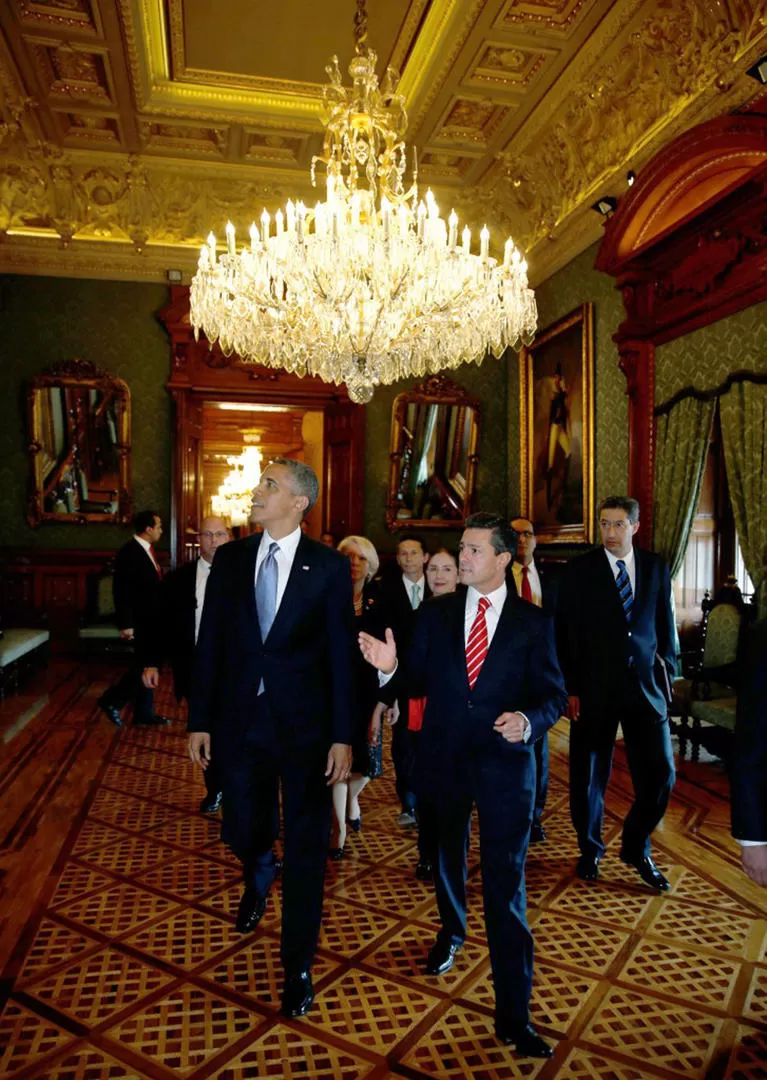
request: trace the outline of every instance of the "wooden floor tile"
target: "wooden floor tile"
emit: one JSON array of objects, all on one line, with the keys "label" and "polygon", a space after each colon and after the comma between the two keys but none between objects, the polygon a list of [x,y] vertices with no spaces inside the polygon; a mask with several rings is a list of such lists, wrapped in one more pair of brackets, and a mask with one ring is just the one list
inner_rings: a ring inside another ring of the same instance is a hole
[{"label": "wooden floor tile", "polygon": [[314,1080],[357,1080],[367,1076],[376,1066],[369,1061],[355,1056],[351,1050],[340,1050],[321,1042],[314,1033],[299,1032],[279,1023],[259,1037],[243,1052],[227,1063],[224,1068],[212,1074],[211,1080],[287,1080],[310,1077]]}]

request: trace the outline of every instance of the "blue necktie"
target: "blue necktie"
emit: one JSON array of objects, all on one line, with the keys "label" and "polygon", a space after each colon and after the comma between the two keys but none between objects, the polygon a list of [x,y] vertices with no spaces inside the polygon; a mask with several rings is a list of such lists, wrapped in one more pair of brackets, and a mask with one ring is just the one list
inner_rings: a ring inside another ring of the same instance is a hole
[{"label": "blue necktie", "polygon": [[631,621],[632,612],[634,599],[630,581],[624,560],[617,560],[618,574],[616,578],[616,583],[619,593],[623,609],[627,622]]},{"label": "blue necktie", "polygon": [[273,541],[270,545],[268,553],[262,562],[258,572],[255,590],[257,611],[262,640],[265,640],[275,619],[277,602],[278,568],[276,558],[276,553],[279,549],[279,544]]}]

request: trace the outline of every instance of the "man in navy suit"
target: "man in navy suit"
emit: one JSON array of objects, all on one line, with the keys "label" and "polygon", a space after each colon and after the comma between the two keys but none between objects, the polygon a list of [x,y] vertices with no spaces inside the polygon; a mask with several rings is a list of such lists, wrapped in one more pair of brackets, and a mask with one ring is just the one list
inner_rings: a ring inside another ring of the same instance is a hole
[{"label": "man in navy suit", "polygon": [[570,740],[570,811],[581,851],[576,871],[583,880],[596,881],[605,848],[602,839],[605,791],[610,775],[617,728],[621,724],[635,800],[624,822],[620,858],[635,869],[648,885],[665,892],[670,886],[651,858],[650,836],[666,811],[675,776],[668,721],[668,708],[675,652],[669,568],[661,557],[633,546],[633,537],[639,527],[639,504],[628,496],[610,496],[600,503],[598,520],[603,545],[569,562],[561,584],[557,616],[559,655],[569,695],[568,715],[572,721]]},{"label": "man in navy suit", "polygon": [[734,746],[730,761],[732,833],[742,846],[742,861],[744,870],[755,883],[767,887],[767,725],[764,720],[767,697],[767,618],[758,623],[748,632],[740,668]]},{"label": "man in navy suit", "polygon": [[158,620],[162,574],[154,551],[154,545],[159,542],[163,530],[160,516],[153,510],[138,512],[134,520],[134,537],[120,549],[116,557],[113,584],[116,619],[122,640],[132,642],[134,653],[129,668],[116,684],[106,690],[97,703],[114,724],[122,726],[120,712],[131,699],[134,703],[133,724],[168,724],[167,718],[154,714],[153,689],[143,684],[142,673],[146,660],[146,651],[152,640]]},{"label": "man in navy suit", "polygon": [[[176,701],[189,700],[191,688],[195,648],[200,628],[210,570],[217,549],[232,538],[225,521],[217,517],[207,517],[201,524],[199,536],[199,558],[183,564],[164,578],[161,592],[160,617],[157,621],[151,646],[148,651],[143,676],[144,685],[154,690],[159,684],[159,665],[164,656],[170,657]],[[200,812],[206,814],[216,813],[222,802],[221,784],[216,760],[213,756],[203,774],[207,793],[200,804]]]},{"label": "man in navy suit", "polygon": [[[438,976],[450,969],[466,933],[466,861],[472,805],[478,808],[486,926],[496,995],[496,1036],[523,1056],[549,1057],[553,1051],[528,1023],[533,966],[533,945],[525,914],[524,870],[535,796],[534,743],[558,718],[566,706],[566,694],[555,652],[551,622],[538,609],[517,599],[507,587],[506,572],[515,550],[515,536],[506,520],[484,512],[468,518],[460,545],[459,576],[466,588],[431,601],[419,614],[404,672],[398,672],[389,691],[392,695],[403,678],[413,695],[427,698],[416,758],[416,787],[436,808],[438,863],[435,883],[442,927],[427,960],[427,973]],[[391,630],[387,628],[385,642],[360,634],[362,653],[385,676],[396,670],[396,648]]]},{"label": "man in navy suit", "polygon": [[[514,586],[520,598],[542,609],[548,617],[553,617],[556,609],[556,591],[554,577],[535,565],[534,554],[537,544],[533,523],[526,518],[515,518],[510,522],[517,538],[517,548],[508,579]],[[536,792],[534,812],[530,838],[531,843],[545,842],[546,832],[541,820],[547,799],[549,778],[549,755],[548,734],[544,733],[535,743],[536,773]]]},{"label": "man in navy suit", "polygon": [[281,949],[285,978],[281,1011],[290,1018],[305,1014],[313,1002],[311,966],[319,934],[331,812],[331,784],[348,779],[351,763],[354,626],[351,577],[346,557],[302,534],[301,522],[318,498],[318,479],[308,465],[280,457],[268,465],[254,490],[251,520],[263,527],[263,533],[227,544],[218,551],[211,570],[196,655],[189,721],[191,758],[199,764],[211,761],[211,734],[222,777],[227,842],[243,863],[245,888],[237,916],[237,930],[250,933],[262,918],[276,870],[272,849],[276,837],[273,807],[281,784],[284,846],[282,933]]}]

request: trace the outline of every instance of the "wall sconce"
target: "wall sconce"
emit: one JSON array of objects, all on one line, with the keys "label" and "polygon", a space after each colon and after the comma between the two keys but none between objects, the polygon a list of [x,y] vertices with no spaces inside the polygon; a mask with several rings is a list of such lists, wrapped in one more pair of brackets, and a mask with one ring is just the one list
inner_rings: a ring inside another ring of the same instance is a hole
[{"label": "wall sconce", "polygon": [[617,208],[618,202],[616,198],[609,196],[604,196],[594,203],[591,208],[605,217],[611,216]]},{"label": "wall sconce", "polygon": [[746,74],[754,79],[763,85],[767,85],[767,55],[757,61],[751,68],[747,69]]}]

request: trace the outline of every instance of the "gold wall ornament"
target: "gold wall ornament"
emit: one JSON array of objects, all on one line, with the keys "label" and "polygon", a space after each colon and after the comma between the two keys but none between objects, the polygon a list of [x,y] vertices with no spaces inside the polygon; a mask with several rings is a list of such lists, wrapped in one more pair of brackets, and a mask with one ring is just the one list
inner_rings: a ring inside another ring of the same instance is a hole
[{"label": "gold wall ornament", "polygon": [[[482,228],[479,253],[471,254],[471,230],[464,228],[459,245],[459,223],[455,210],[445,222],[430,190],[419,203],[415,157],[410,180],[406,144],[407,116],[397,74],[389,67],[380,86],[376,71],[376,53],[366,48],[367,16],[365,0],[358,0],[355,21],[355,55],[348,69],[354,86],[345,87],[336,56],[326,68],[330,81],[323,91],[325,135],[322,155],[312,158],[311,178],[314,185],[316,165],[325,165],[326,198],[312,209],[291,200],[273,217],[266,211],[249,227],[250,244],[238,252],[234,224],[226,226],[226,250],[219,255],[213,232],[203,246],[190,293],[190,314],[196,337],[200,331],[227,356],[235,353],[244,361],[282,368],[293,374],[319,376],[323,381],[346,385],[350,398],[359,404],[370,400],[376,386],[454,368],[465,362],[481,363],[489,351],[498,359],[509,345],[518,349],[533,338],[538,318],[534,295],[527,282],[527,265],[509,237],[501,264],[489,256],[489,229]],[[452,155],[436,155],[448,159],[441,168],[454,168]]]}]

